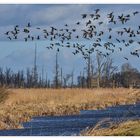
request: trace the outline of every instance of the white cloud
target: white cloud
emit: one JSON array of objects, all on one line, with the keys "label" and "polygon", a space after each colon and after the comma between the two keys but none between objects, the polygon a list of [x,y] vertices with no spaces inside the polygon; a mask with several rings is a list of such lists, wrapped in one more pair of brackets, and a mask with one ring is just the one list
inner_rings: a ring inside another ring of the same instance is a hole
[{"label": "white cloud", "polygon": [[46,8],[40,9],[41,10],[31,12],[29,16],[32,21],[36,24],[40,23],[41,22],[48,24],[49,23],[57,24],[57,22],[62,22],[62,23],[67,21],[68,22],[72,21],[78,18],[80,14],[80,13],[87,12],[88,10],[89,5],[85,6],[87,5],[56,5],[58,6],[54,5],[56,6],[51,6]]},{"label": "white cloud", "polygon": [[[0,27],[0,36],[2,37],[4,32],[7,30],[12,29],[11,25],[13,26],[17,24],[21,25],[25,24],[26,25],[28,21],[31,21],[34,27],[38,26],[42,28],[48,28],[49,25],[58,27],[61,26],[63,27],[66,23],[70,25],[72,29],[74,26],[75,28],[75,24],[77,21],[81,21],[81,14],[86,13],[94,13],[94,9],[97,7],[100,7],[102,15],[103,15],[101,19],[105,22],[105,23],[102,28],[99,29],[102,30],[108,26],[106,17],[107,13],[112,12],[110,11],[115,11],[118,16],[121,12],[126,13],[131,13],[137,9],[139,8],[136,8],[135,10],[135,6],[127,5],[129,6],[117,5],[119,6],[113,5],[106,5],[108,6],[102,5],[51,5],[42,6],[38,5],[36,6],[30,5],[1,5],[0,8],[0,18],[2,19],[2,23]],[[21,65],[25,66],[26,65],[32,65],[33,59],[33,53],[31,53],[28,48],[27,51],[22,52],[16,52],[10,56],[8,60],[3,60],[2,64],[3,63],[11,64],[16,61],[16,64],[21,66]],[[43,63],[50,65],[54,64],[54,52],[48,51],[50,52],[44,51],[40,51],[39,54],[39,59],[38,61],[39,65],[43,65]],[[62,55],[61,61],[62,63],[67,65],[68,64],[69,65],[65,67],[71,67],[74,61],[77,65],[80,57],[81,59],[81,56],[73,57],[73,55],[64,50],[63,50],[61,55]],[[139,18],[132,18],[132,21],[127,24],[133,27],[137,24],[139,24]],[[114,27],[114,30],[116,30],[121,26],[119,25],[118,24],[119,27]],[[82,24],[80,28],[84,28]],[[36,33],[38,32],[33,32]]]}]

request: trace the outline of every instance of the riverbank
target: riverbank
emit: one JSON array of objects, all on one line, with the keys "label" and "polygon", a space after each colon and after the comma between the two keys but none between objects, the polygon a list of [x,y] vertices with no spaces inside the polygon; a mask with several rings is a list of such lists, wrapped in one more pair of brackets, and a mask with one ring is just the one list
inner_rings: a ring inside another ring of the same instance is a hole
[{"label": "riverbank", "polygon": [[0,110],[0,129],[11,129],[20,128],[22,127],[21,123],[29,121],[33,116],[62,115],[78,114],[80,110],[96,109],[100,109],[104,108],[108,106],[113,106],[121,104],[129,104],[134,103],[140,100],[140,90],[136,89],[129,89],[120,88],[116,89],[8,89],[8,96],[2,103],[1,101]]},{"label": "riverbank", "polygon": [[140,136],[140,120],[135,120],[137,121],[127,121],[119,124],[113,125],[112,126],[108,128],[104,128],[100,129],[92,128],[86,131],[81,134],[83,136]]}]

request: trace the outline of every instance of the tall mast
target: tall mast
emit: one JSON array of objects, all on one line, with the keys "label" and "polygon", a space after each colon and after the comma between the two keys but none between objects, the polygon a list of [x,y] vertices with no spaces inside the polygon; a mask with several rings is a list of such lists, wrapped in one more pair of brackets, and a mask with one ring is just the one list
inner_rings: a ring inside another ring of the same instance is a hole
[{"label": "tall mast", "polygon": [[34,87],[36,87],[37,81],[37,44],[35,43],[34,57],[34,76],[33,74],[34,78]]},{"label": "tall mast", "polygon": [[35,42],[35,46],[34,59],[34,73],[36,71],[37,67],[36,61],[37,51],[37,46]]}]

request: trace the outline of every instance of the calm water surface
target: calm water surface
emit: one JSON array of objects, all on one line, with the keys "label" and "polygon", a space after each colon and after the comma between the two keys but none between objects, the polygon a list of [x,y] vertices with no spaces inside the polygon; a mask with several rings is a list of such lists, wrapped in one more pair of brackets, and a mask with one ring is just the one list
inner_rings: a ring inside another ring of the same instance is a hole
[{"label": "calm water surface", "polygon": [[[139,119],[140,117],[140,104],[132,105],[121,105],[113,107],[109,107],[105,109],[101,110],[85,110],[81,111],[79,115],[59,116],[33,117],[31,121],[29,122],[23,123],[24,128],[23,129],[5,130],[1,130],[0,133],[1,136],[66,136],[79,135],[80,132],[85,129],[90,127],[94,127],[98,122],[104,120],[104,119],[108,119],[112,122],[115,123],[126,120],[132,120]],[[107,127],[107,125],[103,125],[102,127]]]}]

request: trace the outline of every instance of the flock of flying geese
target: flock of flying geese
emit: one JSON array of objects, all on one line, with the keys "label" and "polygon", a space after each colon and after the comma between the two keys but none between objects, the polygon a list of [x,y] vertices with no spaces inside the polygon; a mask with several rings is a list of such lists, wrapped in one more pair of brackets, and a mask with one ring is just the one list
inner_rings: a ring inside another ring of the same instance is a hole
[{"label": "flock of flying geese", "polygon": [[[47,29],[41,29],[40,27],[36,27],[36,31],[37,30],[44,34],[40,35],[32,35],[32,28],[33,28],[30,22],[23,28],[20,29],[18,24],[15,26],[13,30],[9,31],[8,30],[5,34],[9,40],[18,40],[19,38],[19,34],[21,33],[25,35],[24,40],[25,42],[29,41],[40,40],[47,40],[50,42],[48,46],[46,48],[50,50],[56,48],[58,53],[61,50],[59,49],[65,47],[69,48],[73,48],[73,55],[79,54],[80,53],[82,54],[84,59],[88,59],[90,54],[91,54],[96,51],[99,55],[106,57],[115,52],[117,47],[117,51],[121,51],[126,47],[128,47],[135,44],[136,42],[139,46],[140,45],[140,41],[135,41],[135,38],[139,36],[140,34],[140,26],[138,26],[137,30],[131,29],[133,28],[126,26],[125,28],[124,25],[133,17],[140,13],[136,11],[130,14],[122,14],[117,16],[113,13],[115,12],[108,13],[106,19],[107,19],[107,23],[106,24],[106,20],[101,20],[101,18],[100,9],[96,9],[93,14],[82,14],[82,18],[81,20],[74,23],[75,24],[74,28],[70,27],[70,25],[66,24],[65,24],[63,28],[57,28],[52,26]],[[134,49],[136,50],[130,52],[131,55],[138,57],[140,57],[139,54],[140,49]],[[122,28],[118,30],[118,28],[116,31],[115,25],[118,25],[116,24],[122,25]],[[103,27],[107,24],[111,26],[111,27],[106,26],[106,28]],[[128,58],[124,56],[124,59],[128,60]],[[120,43],[120,46],[115,45]],[[123,48],[121,44],[125,45],[124,46]],[[126,39],[123,39],[124,35]],[[86,42],[90,42],[89,44]]]}]

